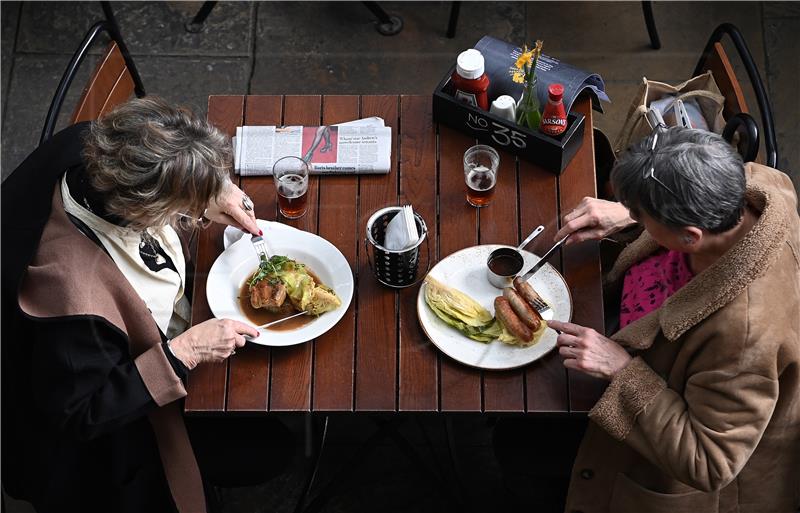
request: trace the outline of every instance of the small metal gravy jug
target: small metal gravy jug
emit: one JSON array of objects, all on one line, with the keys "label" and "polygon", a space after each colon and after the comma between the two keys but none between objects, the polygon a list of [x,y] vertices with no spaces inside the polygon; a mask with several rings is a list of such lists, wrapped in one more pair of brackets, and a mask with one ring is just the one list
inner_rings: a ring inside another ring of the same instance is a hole
[{"label": "small metal gravy jug", "polygon": [[544,226],[540,225],[515,249],[508,247],[502,247],[495,250],[490,253],[487,259],[487,276],[490,283],[498,289],[513,286],[513,280],[523,268],[524,263],[524,259],[519,250],[523,248],[544,230]]}]

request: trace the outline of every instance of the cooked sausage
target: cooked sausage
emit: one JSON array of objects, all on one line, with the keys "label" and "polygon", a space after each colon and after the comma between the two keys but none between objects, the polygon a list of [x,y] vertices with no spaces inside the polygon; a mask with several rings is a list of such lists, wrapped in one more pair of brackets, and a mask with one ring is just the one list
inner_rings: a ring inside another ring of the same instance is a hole
[{"label": "cooked sausage", "polygon": [[[536,310],[535,306],[534,306],[537,301],[543,303],[542,299],[532,286],[528,282],[524,281],[519,277],[516,277],[513,281],[514,288],[525,300],[529,304]],[[541,320],[541,315],[540,317],[537,310],[537,317]]]},{"label": "cooked sausage", "polygon": [[541,318],[536,310],[529,304],[525,300],[514,288],[506,287],[503,291],[503,295],[509,302],[512,308],[519,318],[527,327],[533,331],[536,331],[539,327]]},{"label": "cooked sausage", "polygon": [[502,296],[497,296],[494,302],[495,310],[495,314],[497,318],[510,333],[520,340],[527,342],[533,338],[533,334],[530,330],[520,319],[516,314],[507,299]]}]

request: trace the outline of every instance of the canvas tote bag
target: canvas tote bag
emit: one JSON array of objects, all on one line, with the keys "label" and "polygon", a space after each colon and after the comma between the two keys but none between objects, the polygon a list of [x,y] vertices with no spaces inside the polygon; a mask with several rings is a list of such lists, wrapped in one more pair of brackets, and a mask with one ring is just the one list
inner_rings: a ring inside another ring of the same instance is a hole
[{"label": "canvas tote bag", "polygon": [[711,71],[706,72],[676,86],[660,82],[648,80],[643,76],[642,84],[634,98],[621,131],[614,145],[614,152],[618,155],[625,150],[632,144],[649,135],[651,130],[645,116],[651,102],[669,95],[684,101],[691,100],[696,101],[711,131],[721,135],[725,124],[722,114],[725,99],[713,78]]}]

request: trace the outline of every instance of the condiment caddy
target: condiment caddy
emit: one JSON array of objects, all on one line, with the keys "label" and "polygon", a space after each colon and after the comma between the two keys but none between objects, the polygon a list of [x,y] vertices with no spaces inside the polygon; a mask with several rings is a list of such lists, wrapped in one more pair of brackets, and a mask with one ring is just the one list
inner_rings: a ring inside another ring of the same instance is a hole
[{"label": "condiment caddy", "polygon": [[556,174],[561,174],[575,154],[581,144],[585,119],[582,114],[574,112],[566,113],[566,128],[562,134],[554,137],[519,125],[509,119],[472,105],[456,100],[451,76],[457,71],[454,64],[438,85],[433,94],[433,120],[465,133],[487,144],[530,161]]}]

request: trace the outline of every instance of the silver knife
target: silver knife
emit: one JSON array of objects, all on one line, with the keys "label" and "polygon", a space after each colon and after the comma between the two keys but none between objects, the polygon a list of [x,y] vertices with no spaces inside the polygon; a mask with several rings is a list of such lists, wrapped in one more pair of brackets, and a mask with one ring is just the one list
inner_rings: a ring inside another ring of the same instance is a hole
[{"label": "silver knife", "polygon": [[306,314],[305,310],[291,315],[274,321],[255,327],[261,329],[267,328],[274,325],[278,324],[290,319]]},{"label": "silver knife", "polygon": [[528,281],[548,260],[555,252],[567,239],[570,235],[567,235],[555,243],[541,258],[537,263],[532,266],[521,278],[522,281]]}]

